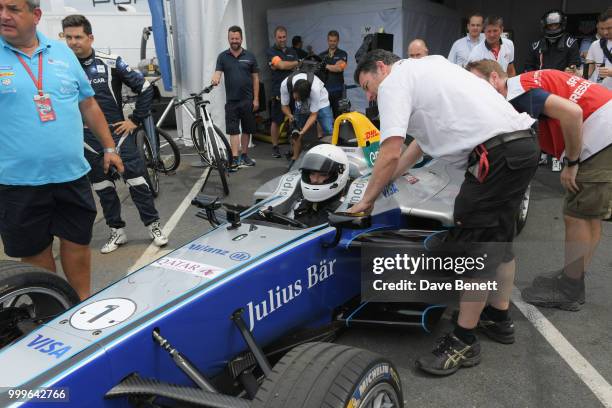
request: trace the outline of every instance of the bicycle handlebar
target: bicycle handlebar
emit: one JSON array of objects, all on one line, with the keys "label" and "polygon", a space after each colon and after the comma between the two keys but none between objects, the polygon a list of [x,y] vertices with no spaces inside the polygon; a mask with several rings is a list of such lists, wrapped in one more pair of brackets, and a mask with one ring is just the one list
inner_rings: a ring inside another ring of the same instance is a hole
[{"label": "bicycle handlebar", "polygon": [[215,85],[210,85],[198,93],[196,94],[192,93],[189,97],[186,98],[181,100],[177,100],[174,104],[174,106],[178,106],[182,105],[191,100],[193,100],[203,95],[203,94],[207,94],[211,92]]}]

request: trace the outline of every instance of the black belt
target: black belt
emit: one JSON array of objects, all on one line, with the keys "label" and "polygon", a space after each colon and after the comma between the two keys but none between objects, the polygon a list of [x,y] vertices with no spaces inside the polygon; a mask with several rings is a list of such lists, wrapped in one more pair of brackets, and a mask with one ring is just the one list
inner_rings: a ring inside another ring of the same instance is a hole
[{"label": "black belt", "polygon": [[489,165],[488,156],[489,150],[506,143],[526,138],[535,138],[535,131],[532,129],[527,129],[508,133],[504,133],[493,137],[475,147],[469,156],[468,165],[468,171],[476,177],[480,183],[484,182],[489,172]]},{"label": "black belt", "polygon": [[504,133],[493,137],[482,143],[483,146],[488,150],[492,149],[500,145],[513,141],[525,138],[535,138],[535,133],[533,129],[527,129],[508,133]]}]

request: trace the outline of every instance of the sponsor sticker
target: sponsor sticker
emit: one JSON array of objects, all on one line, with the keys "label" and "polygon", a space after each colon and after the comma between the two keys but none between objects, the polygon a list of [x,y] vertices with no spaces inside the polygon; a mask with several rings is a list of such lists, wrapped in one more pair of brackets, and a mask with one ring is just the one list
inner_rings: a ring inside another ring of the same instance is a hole
[{"label": "sponsor sticker", "polygon": [[97,72],[100,73],[106,73],[106,69],[105,65],[100,64],[102,65],[97,65],[96,68]]},{"label": "sponsor sticker", "polygon": [[245,261],[249,259],[250,259],[251,255],[249,253],[245,252],[235,252],[230,255],[230,259],[236,261]]},{"label": "sponsor sticker", "polygon": [[9,72],[0,72],[0,77],[10,77],[15,76],[15,73],[11,71]]},{"label": "sponsor sticker", "polygon": [[12,80],[9,78],[5,78],[0,81],[4,86],[8,86],[12,84]]},{"label": "sponsor sticker", "polygon": [[34,334],[35,338],[31,339],[27,346],[27,347],[52,357],[59,359],[71,349],[72,347],[62,342],[58,341],[43,334],[39,333]]},{"label": "sponsor sticker", "polygon": [[8,65],[0,65],[0,70],[12,70],[13,68],[12,66]]},{"label": "sponsor sticker", "polygon": [[170,257],[165,257],[152,263],[153,266],[184,272],[209,279],[211,279],[219,275],[223,270],[223,269],[213,266],[201,263]]}]

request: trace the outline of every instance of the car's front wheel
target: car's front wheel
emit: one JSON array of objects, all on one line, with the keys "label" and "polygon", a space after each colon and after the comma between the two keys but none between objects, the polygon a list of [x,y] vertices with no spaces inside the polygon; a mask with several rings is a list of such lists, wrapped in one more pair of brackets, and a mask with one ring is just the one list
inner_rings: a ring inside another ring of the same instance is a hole
[{"label": "car's front wheel", "polygon": [[306,343],[295,348],[285,355],[274,367],[271,375],[265,379],[253,401],[252,408],[281,408],[285,407],[306,408],[332,407],[337,408],[403,408],[403,398],[399,376],[396,370],[388,360],[368,351],[347,346],[330,343]]},{"label": "car's front wheel", "polygon": [[34,266],[20,262],[3,260],[0,263],[0,348],[4,347],[32,330],[41,324],[45,323],[80,301],[78,295],[66,281],[56,274]]}]

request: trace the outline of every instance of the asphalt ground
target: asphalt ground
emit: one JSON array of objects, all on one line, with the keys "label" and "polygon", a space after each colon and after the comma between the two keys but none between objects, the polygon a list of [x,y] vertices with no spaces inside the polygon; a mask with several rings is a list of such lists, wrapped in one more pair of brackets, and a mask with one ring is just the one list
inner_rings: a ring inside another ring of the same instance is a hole
[{"label": "asphalt ground", "polygon": [[[430,334],[419,330],[405,331],[386,329],[349,329],[340,336],[339,342],[374,351],[390,359],[397,367],[401,376],[406,407],[612,407],[612,317],[612,278],[612,223],[604,223],[602,240],[587,277],[587,302],[580,312],[567,312],[554,309],[536,309],[522,304],[525,314],[513,304],[511,313],[515,321],[516,344],[503,346],[481,335],[482,361],[476,368],[462,369],[450,377],[434,377],[420,372],[413,364],[418,355],[429,352],[437,337],[452,329],[447,313]],[[198,210],[189,205],[183,213],[174,213],[201,177],[202,169],[189,166],[196,159],[191,150],[183,147],[182,165],[175,175],[161,176],[161,195],[155,200],[163,225],[175,214],[176,226],[171,232],[169,245],[160,251],[149,247],[150,240],[124,185],[120,182],[118,190],[123,204],[123,215],[127,223],[128,244],[108,255],[99,254],[99,249],[108,237],[109,231],[100,215],[95,224],[92,244],[93,288],[98,290],[123,277],[137,263],[155,259],[197,237],[208,229],[207,222],[194,216]],[[557,174],[541,166],[532,184],[531,204],[527,225],[516,242],[518,268],[515,285],[519,289],[525,287],[535,275],[561,267],[563,262],[563,220],[561,214],[563,193]],[[230,175],[231,192],[224,202],[251,205],[253,192],[264,182],[286,171],[288,161],[272,158],[270,145],[257,141],[250,155],[257,160],[257,165]],[[221,195],[220,181],[213,171],[205,187],[205,193]],[[5,257],[0,247],[0,258]]]}]

